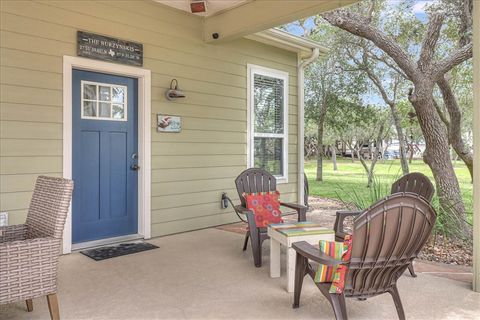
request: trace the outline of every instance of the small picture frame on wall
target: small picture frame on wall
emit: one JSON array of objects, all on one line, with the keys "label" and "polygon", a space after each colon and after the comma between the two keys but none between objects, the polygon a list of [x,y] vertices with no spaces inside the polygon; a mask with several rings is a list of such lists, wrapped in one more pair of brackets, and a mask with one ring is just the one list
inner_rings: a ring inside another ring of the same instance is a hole
[{"label": "small picture frame on wall", "polygon": [[160,132],[177,133],[181,132],[181,117],[177,116],[158,114],[157,115],[157,131]]}]

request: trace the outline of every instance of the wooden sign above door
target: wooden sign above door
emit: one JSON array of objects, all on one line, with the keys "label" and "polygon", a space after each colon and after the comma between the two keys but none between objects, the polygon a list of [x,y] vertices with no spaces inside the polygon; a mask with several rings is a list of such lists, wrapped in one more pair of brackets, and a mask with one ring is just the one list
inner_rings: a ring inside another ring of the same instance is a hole
[{"label": "wooden sign above door", "polygon": [[143,44],[118,39],[96,34],[81,31],[77,31],[77,55],[89,58],[120,63],[130,65],[139,66],[143,66]]}]

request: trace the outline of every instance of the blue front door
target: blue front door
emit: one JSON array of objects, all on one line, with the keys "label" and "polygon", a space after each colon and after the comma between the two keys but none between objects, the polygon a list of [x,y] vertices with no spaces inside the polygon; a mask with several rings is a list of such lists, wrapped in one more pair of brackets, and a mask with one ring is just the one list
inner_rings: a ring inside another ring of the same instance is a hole
[{"label": "blue front door", "polygon": [[73,70],[72,88],[73,134],[72,138],[73,162],[73,178],[75,185],[72,208],[72,242],[77,243],[138,233],[137,207],[137,181],[138,169],[137,142],[137,79],[79,70]]}]

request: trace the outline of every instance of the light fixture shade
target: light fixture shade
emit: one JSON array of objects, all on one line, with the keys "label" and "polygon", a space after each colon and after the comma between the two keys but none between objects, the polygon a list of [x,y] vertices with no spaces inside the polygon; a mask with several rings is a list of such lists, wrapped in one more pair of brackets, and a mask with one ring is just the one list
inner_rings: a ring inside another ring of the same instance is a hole
[{"label": "light fixture shade", "polygon": [[184,98],[186,97],[184,93],[180,90],[171,89],[167,90],[166,95],[167,100],[172,101],[179,98]]},{"label": "light fixture shade", "polygon": [[166,91],[165,95],[167,100],[172,101],[179,98],[184,98],[187,96],[179,89],[178,85],[178,81],[176,79],[172,79],[170,86],[170,88]]}]

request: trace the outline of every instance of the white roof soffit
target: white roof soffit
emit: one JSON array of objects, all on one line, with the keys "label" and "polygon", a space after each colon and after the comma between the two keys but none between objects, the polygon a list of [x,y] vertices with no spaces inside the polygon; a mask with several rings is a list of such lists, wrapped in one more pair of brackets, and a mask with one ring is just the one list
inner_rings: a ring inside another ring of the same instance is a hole
[{"label": "white roof soffit", "polygon": [[302,58],[309,57],[311,54],[313,49],[318,48],[320,52],[320,55],[324,55],[328,52],[328,48],[324,47],[320,43],[307,39],[296,36],[284,31],[277,29],[271,29],[263,31],[251,35],[245,36],[245,38],[267,44],[272,46],[299,53]]},{"label": "white roof soffit", "polygon": [[[207,43],[217,43],[255,34],[260,33],[265,30],[289,23],[296,20],[314,15],[331,10],[346,6],[359,1],[360,0],[205,0],[207,5],[207,12],[202,14],[187,14],[203,19],[203,40]],[[152,0],[162,5],[186,12],[190,12],[189,5],[192,0]]]}]

